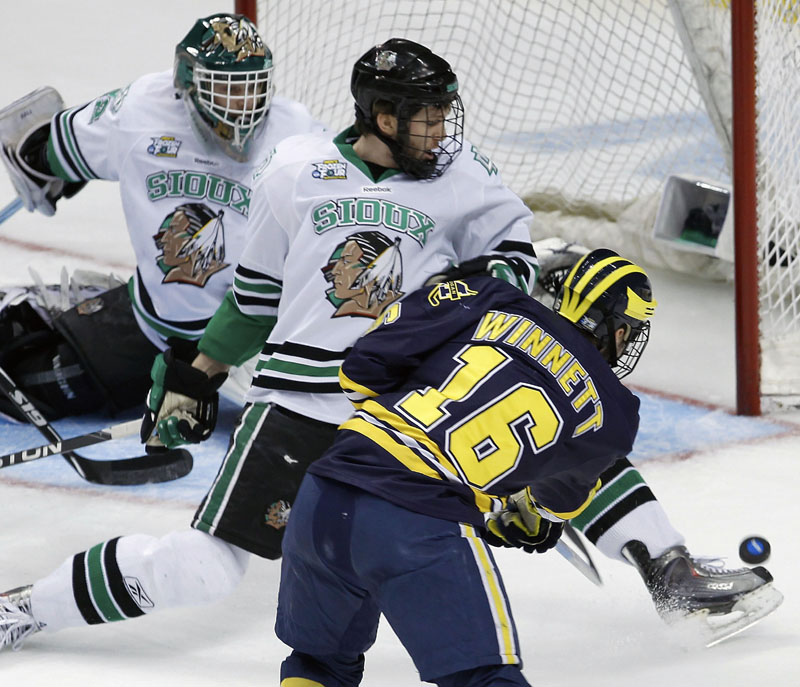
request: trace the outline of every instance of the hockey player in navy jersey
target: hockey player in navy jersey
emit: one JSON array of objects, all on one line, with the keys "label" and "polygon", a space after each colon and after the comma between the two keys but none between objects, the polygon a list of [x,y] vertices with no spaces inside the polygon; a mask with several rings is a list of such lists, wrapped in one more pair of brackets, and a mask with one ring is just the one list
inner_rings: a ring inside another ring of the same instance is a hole
[{"label": "hockey player in navy jersey", "polygon": [[[250,204],[257,171],[277,143],[290,135],[324,130],[303,105],[273,94],[273,61],[254,24],[243,16],[221,13],[197,20],[176,48],[174,70],[142,76],[127,86],[105,94],[92,101],[66,109],[54,89],[38,89],[0,112],[1,156],[27,209],[53,216],[58,198],[74,195],[88,180],[117,180],[128,231],[136,259],[136,273],[128,284],[95,276],[78,273],[74,282],[84,289],[7,289],[0,293],[0,363],[48,419],[107,407],[113,412],[141,404],[151,383],[149,374],[155,354],[165,349],[169,338],[195,343],[232,284],[234,269],[251,233]],[[228,383],[230,394],[241,401],[253,369],[236,388]],[[0,398],[0,410],[14,414],[14,409]],[[114,346],[108,345],[105,333],[113,334]]]},{"label": "hockey player in navy jersey", "polygon": [[[293,651],[281,667],[281,685],[354,686],[360,684],[365,654],[374,641],[382,613],[416,664],[421,680],[445,687],[525,685],[514,619],[489,543],[543,553],[555,545],[565,524],[586,510],[600,484],[598,477],[632,448],[639,424],[639,401],[618,379],[632,370],[645,347],[656,304],[645,271],[611,251],[599,249],[582,258],[568,276],[552,311],[507,284],[483,275],[444,283],[415,292],[387,309],[377,326],[356,342],[340,370],[340,383],[357,412],[342,425],[333,446],[310,467],[295,501],[284,540],[276,633]],[[761,567],[756,574],[740,576],[727,600],[745,599],[768,588],[772,577]]]}]

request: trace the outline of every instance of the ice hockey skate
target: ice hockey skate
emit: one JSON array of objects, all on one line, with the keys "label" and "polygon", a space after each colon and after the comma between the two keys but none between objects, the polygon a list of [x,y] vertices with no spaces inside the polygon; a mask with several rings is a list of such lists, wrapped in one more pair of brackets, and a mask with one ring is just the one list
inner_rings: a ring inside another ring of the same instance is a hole
[{"label": "ice hockey skate", "polygon": [[717,644],[748,628],[776,609],[783,600],[783,594],[772,586],[773,576],[764,567],[727,569],[718,564],[718,559],[692,557],[684,546],[672,547],[656,559],[651,559],[645,545],[633,540],[624,547],[623,553],[639,570],[653,599],[657,611],[665,622],[688,634],[699,634],[706,647]]},{"label": "ice hockey skate", "polygon": [[35,620],[31,612],[30,599],[32,586],[28,585],[5,592],[0,595],[0,651],[7,646],[15,651],[19,650],[26,639],[31,635],[41,630],[43,626]]}]

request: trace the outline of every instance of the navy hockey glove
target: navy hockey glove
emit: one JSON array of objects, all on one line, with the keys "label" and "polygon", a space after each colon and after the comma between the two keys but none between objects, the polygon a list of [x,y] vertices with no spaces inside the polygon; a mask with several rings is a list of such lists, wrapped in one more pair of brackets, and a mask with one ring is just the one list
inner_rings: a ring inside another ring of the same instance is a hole
[{"label": "navy hockey glove", "polygon": [[148,450],[158,451],[164,447],[173,448],[188,443],[198,443],[208,438],[215,428],[218,408],[218,390],[227,377],[227,373],[219,373],[210,378],[202,371],[193,367],[186,359],[181,359],[174,348],[170,348],[157,356],[151,370],[152,386],[147,398],[147,408],[140,431],[141,441],[146,444]]},{"label": "navy hockey glove", "polygon": [[492,546],[521,548],[528,553],[543,553],[555,546],[563,531],[564,523],[550,520],[542,516],[529,490],[525,489],[509,497],[507,509],[489,515],[486,523],[487,529],[485,540]]},{"label": "navy hockey glove", "polygon": [[454,266],[444,272],[434,275],[425,282],[426,286],[448,281],[456,280],[479,274],[486,274],[498,278],[524,290],[524,279],[515,271],[513,263],[507,259],[500,256],[482,255]]}]

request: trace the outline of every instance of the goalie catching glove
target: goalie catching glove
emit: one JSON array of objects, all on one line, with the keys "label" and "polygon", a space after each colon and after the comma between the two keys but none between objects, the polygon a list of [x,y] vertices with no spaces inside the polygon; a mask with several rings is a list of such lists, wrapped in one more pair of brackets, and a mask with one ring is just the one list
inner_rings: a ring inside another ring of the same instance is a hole
[{"label": "goalie catching glove", "polygon": [[527,488],[508,497],[508,505],[506,509],[488,515],[486,524],[487,528],[485,539],[491,546],[521,548],[528,553],[543,553],[555,546],[563,532],[564,522],[548,519],[553,516],[541,512],[528,488]]},{"label": "goalie catching glove", "polygon": [[211,377],[188,362],[188,356],[182,355],[173,346],[157,356],[151,370],[152,386],[147,398],[147,410],[141,424],[141,439],[148,449],[173,448],[189,443],[198,443],[208,438],[215,428],[218,408],[218,390],[227,377],[227,373],[218,373]]}]

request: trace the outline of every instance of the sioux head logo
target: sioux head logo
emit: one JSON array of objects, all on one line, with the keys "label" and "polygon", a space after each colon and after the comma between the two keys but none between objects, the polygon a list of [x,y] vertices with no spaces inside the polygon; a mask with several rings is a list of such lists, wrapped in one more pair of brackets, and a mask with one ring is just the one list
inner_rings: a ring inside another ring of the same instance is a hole
[{"label": "sioux head logo", "polygon": [[216,214],[203,204],[192,203],[180,205],[164,219],[158,233],[153,237],[157,247],[161,252],[157,257],[157,263],[165,275],[161,283],[179,282],[204,287],[210,277],[228,266],[224,261],[225,253],[224,228],[222,221],[223,211]]},{"label": "sioux head logo", "polygon": [[281,529],[285,527],[288,522],[291,507],[289,503],[283,500],[280,500],[270,505],[265,516],[265,524],[276,529]]},{"label": "sioux head logo", "polygon": [[326,279],[332,286],[326,290],[327,299],[337,308],[333,317],[358,316],[376,318],[386,305],[400,298],[404,294],[400,289],[402,282],[402,258],[399,238],[393,242],[377,231],[365,231],[352,234],[336,247],[322,271]]},{"label": "sioux head logo", "polygon": [[213,36],[209,37],[203,45],[204,49],[212,49],[219,44],[227,51],[236,55],[237,63],[252,56],[264,57],[265,53],[263,42],[249,23],[231,19],[220,19],[209,23],[214,32]]}]

